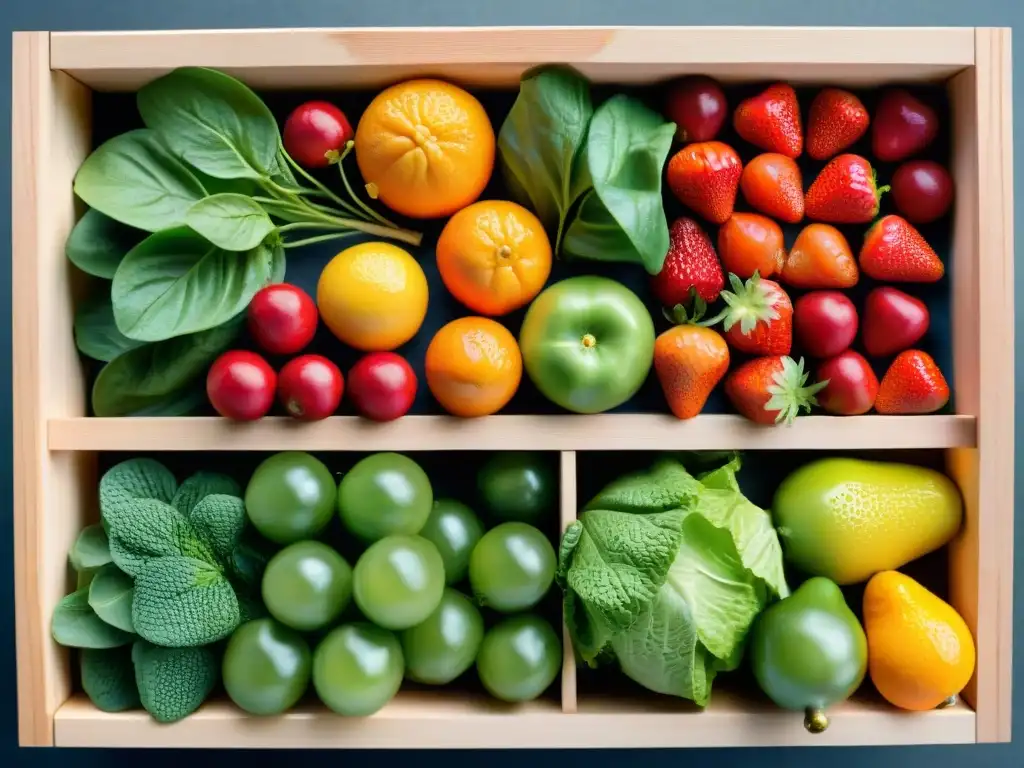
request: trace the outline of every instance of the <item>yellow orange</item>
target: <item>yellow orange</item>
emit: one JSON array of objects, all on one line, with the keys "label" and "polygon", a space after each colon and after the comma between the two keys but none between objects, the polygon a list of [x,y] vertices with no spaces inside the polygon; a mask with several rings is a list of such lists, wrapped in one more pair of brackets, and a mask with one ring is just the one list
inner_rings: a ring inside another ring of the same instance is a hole
[{"label": "yellow orange", "polygon": [[366,242],[343,250],[330,261],[320,275],[317,290],[317,306],[323,322],[339,340],[359,350],[368,351],[393,350],[410,340],[421,327],[427,311],[428,287],[425,275],[418,262],[404,249],[387,242]]},{"label": "yellow orange", "polygon": [[427,384],[436,400],[450,414],[463,417],[475,417],[493,414],[505,406],[516,392],[522,377],[522,357],[514,336],[501,324],[488,318],[478,317],[463,317],[450,322],[437,331],[428,347],[425,360],[425,369]]},{"label": "yellow orange", "polygon": [[480,102],[468,92],[452,84],[437,79],[415,79],[391,86],[375,97],[360,118],[354,137],[357,164],[369,190],[385,205],[398,213],[415,218],[435,218],[450,215],[478,199],[490,179],[494,163],[496,139],[489,117]]}]

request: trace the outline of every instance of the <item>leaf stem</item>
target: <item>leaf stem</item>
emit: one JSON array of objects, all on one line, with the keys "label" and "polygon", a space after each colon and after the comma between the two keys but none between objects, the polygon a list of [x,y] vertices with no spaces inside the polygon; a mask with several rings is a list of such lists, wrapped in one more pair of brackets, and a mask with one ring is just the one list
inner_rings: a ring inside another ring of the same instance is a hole
[{"label": "leaf stem", "polygon": [[292,248],[315,244],[317,243],[340,239],[358,234],[354,229],[349,231],[339,232],[330,234],[322,235],[284,243],[284,249]]},{"label": "leaf stem", "polygon": [[339,174],[346,190],[350,197],[368,214],[381,223],[390,226],[397,228],[398,225],[384,217],[372,208],[353,192],[344,169],[343,163],[354,147],[354,142],[350,140],[346,145],[345,149],[337,161],[336,164],[339,170]]},{"label": "leaf stem", "polygon": [[354,215],[360,215],[358,210],[353,206],[335,194],[298,164],[287,152],[282,149],[282,153],[289,164],[301,175],[315,186],[319,192],[350,213]]},{"label": "leaf stem", "polygon": [[278,228],[278,232],[285,233],[301,229],[338,229],[338,225],[330,222],[319,222],[311,221],[309,222],[296,222],[286,224]]}]

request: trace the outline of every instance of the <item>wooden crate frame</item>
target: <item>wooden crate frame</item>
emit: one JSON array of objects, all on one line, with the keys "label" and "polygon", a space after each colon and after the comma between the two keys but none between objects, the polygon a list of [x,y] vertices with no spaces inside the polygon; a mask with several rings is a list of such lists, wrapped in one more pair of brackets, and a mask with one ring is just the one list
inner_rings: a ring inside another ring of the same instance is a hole
[{"label": "wooden crate frame", "polygon": [[[952,743],[1009,741],[1011,720],[1013,462],[1014,442],[1012,154],[1010,29],[999,28],[643,28],[569,27],[52,33],[18,32],[13,39],[13,247],[15,554],[19,732],[21,745],[95,746],[380,747],[583,747]],[[258,87],[377,85],[426,72],[473,85],[513,84],[525,68],[549,62],[569,62],[597,80],[647,81],[694,71],[732,80],[776,78],[801,82],[870,85],[896,80],[946,81],[953,105],[954,174],[958,187],[954,227],[953,304],[956,416],[805,418],[788,429],[759,428],[733,416],[706,415],[685,424],[657,415],[497,416],[467,422],[445,417],[411,417],[383,426],[339,416],[297,431],[279,418],[241,427],[215,419],[87,419],[84,380],[71,332],[75,286],[62,247],[80,211],[72,193],[72,176],[91,148],[90,90],[132,89],[178,65],[203,65],[223,69]],[[67,551],[82,523],[95,518],[95,451],[336,449],[383,450],[496,449],[510,446],[561,450],[563,527],[576,516],[575,451],[669,448],[804,449],[941,448],[965,494],[967,523],[949,553],[952,600],[971,626],[979,649],[976,673],[958,706],[925,714],[902,713],[876,702],[852,701],[834,709],[833,725],[821,737],[805,734],[796,716],[720,693],[706,713],[652,709],[651,702],[577,701],[574,664],[567,644],[560,706],[540,701],[510,710],[489,702],[403,696],[377,716],[352,722],[307,709],[272,719],[252,719],[227,704],[212,702],[182,723],[160,727],[144,713],[106,715],[72,692],[68,653],[49,638],[49,616],[68,586]]]}]

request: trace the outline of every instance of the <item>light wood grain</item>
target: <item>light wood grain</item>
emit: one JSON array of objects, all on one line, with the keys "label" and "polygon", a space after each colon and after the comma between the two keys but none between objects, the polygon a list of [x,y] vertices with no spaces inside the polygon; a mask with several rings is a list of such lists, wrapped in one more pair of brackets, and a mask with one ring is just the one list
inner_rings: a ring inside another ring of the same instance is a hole
[{"label": "light wood grain", "polygon": [[132,89],[177,66],[198,65],[220,68],[260,88],[332,88],[373,87],[426,73],[470,85],[513,86],[528,67],[555,62],[570,63],[592,79],[620,82],[651,82],[689,72],[704,72],[727,81],[769,78],[864,85],[894,79],[943,79],[974,62],[973,30],[957,28],[635,27],[408,28],[229,30],[129,32],[53,32],[51,64],[96,89]]},{"label": "light wood grain", "polygon": [[[576,453],[572,451],[562,451],[560,455],[560,528],[562,534],[577,518],[577,468]],[[576,661],[568,626],[563,615],[563,662],[561,676],[561,705],[563,713],[575,713],[577,709],[577,686]]]}]

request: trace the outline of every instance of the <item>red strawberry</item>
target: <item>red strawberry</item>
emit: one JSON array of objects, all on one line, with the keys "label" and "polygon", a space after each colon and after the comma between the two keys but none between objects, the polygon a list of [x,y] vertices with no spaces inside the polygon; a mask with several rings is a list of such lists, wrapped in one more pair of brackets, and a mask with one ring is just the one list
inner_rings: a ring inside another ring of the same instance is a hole
[{"label": "red strawberry", "polygon": [[933,141],[938,131],[938,118],[934,110],[903,89],[890,89],[882,95],[877,105],[873,125],[872,146],[874,155],[881,161],[890,162],[902,160],[922,150]]},{"label": "red strawberry", "polygon": [[817,404],[815,394],[826,386],[827,382],[806,385],[808,373],[804,371],[803,359],[796,363],[790,356],[772,356],[755,358],[738,367],[727,376],[724,387],[726,395],[740,414],[751,420],[761,424],[792,423],[801,410],[810,411],[812,406]]},{"label": "red strawberry", "polygon": [[930,315],[927,306],[920,300],[893,287],[884,286],[873,289],[865,298],[862,328],[862,340],[865,351],[870,355],[878,357],[891,355],[911,347],[923,337],[929,326]]},{"label": "red strawberry", "polygon": [[711,141],[691,144],[678,151],[671,159],[667,167],[667,184],[678,200],[713,224],[723,224],[733,211],[742,169],[741,160],[733,148],[721,142]]},{"label": "red strawberry", "polygon": [[807,150],[809,155],[816,160],[823,160],[842,152],[861,138],[869,127],[869,113],[858,97],[848,91],[836,88],[825,88],[816,95],[809,112],[807,134]]},{"label": "red strawberry", "polygon": [[843,154],[836,157],[825,166],[811,185],[805,197],[805,212],[808,217],[815,220],[834,223],[868,223],[878,215],[881,195],[890,187],[877,187],[874,170],[865,158],[852,154]]},{"label": "red strawberry", "polygon": [[733,291],[722,291],[721,296],[727,306],[712,320],[706,322],[710,325],[722,320],[726,338],[736,350],[755,355],[788,355],[792,345],[792,328],[793,306],[789,297],[777,282],[762,279],[756,271],[745,283],[734,273],[728,274]]},{"label": "red strawberry", "polygon": [[694,292],[708,304],[716,301],[724,285],[724,276],[721,265],[710,238],[695,220],[684,216],[675,220],[670,229],[670,246],[660,272],[652,278],[652,290],[660,302],[666,307],[689,304]]},{"label": "red strawberry", "polygon": [[950,395],[949,387],[941,371],[931,356],[921,350],[911,349],[897,355],[882,379],[875,403],[875,410],[881,414],[922,414],[933,413],[946,405]]},{"label": "red strawberry", "polygon": [[898,215],[887,215],[875,223],[866,233],[859,256],[859,264],[864,273],[875,280],[893,282],[936,282],[944,276],[944,266],[940,258],[914,226]]},{"label": "red strawberry", "polygon": [[803,135],[799,105],[794,89],[786,84],[780,83],[768,87],[759,94],[743,101],[736,108],[733,118],[734,128],[739,136],[750,143],[768,152],[775,152],[793,158],[799,157],[803,149]]},{"label": "red strawberry", "polygon": [[743,169],[740,182],[741,192],[749,205],[762,213],[787,223],[799,223],[804,217],[804,194],[801,170],[793,159],[778,153],[762,153],[751,160]]},{"label": "red strawberry", "polygon": [[666,314],[675,325],[657,336],[654,348],[653,366],[670,410],[679,420],[696,417],[704,407],[709,396],[728,370],[730,355],[727,343],[718,332],[697,322],[706,308],[699,296],[695,301],[692,316],[688,318],[685,308],[678,306]]}]

